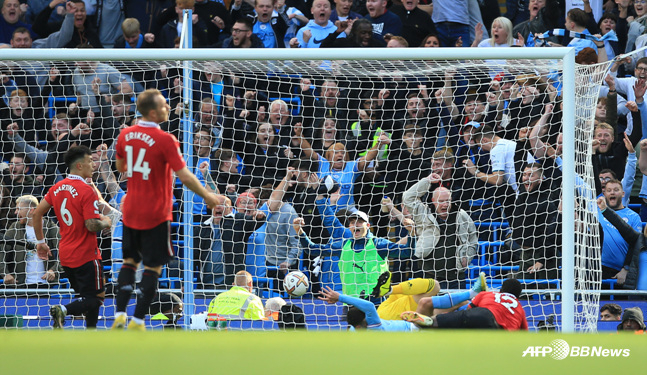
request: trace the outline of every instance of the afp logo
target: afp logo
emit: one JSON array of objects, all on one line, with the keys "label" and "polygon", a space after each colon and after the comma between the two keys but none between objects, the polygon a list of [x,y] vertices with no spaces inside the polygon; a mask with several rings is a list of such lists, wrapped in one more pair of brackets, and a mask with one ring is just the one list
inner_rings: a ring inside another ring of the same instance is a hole
[{"label": "afp logo", "polygon": [[528,346],[526,350],[523,352],[522,357],[544,357],[549,356],[556,360],[562,360],[568,357],[628,357],[630,354],[630,349],[608,349],[600,347],[578,346],[570,346],[565,340],[557,339],[551,342],[549,346]]},{"label": "afp logo", "polygon": [[531,357],[545,357],[548,355],[552,358],[557,360],[561,360],[565,358],[569,355],[570,346],[566,341],[559,339],[551,341],[550,346],[530,346],[523,352],[522,357],[526,357],[528,355]]},{"label": "afp logo", "polygon": [[566,358],[569,354],[570,346],[566,341],[559,339],[551,341],[550,346],[552,349],[551,358],[558,360],[562,360]]}]

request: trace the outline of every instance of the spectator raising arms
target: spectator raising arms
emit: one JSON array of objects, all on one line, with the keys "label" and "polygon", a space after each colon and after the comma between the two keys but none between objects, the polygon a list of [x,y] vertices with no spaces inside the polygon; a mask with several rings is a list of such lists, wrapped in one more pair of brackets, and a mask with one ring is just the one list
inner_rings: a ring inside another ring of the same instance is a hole
[{"label": "spectator raising arms", "polygon": [[297,36],[290,41],[290,47],[293,48],[297,47],[306,48],[318,48],[328,35],[335,31],[336,29],[335,25],[329,20],[331,12],[329,0],[314,0],[312,4],[312,12],[314,19],[309,21],[307,25],[302,28],[298,31]]}]

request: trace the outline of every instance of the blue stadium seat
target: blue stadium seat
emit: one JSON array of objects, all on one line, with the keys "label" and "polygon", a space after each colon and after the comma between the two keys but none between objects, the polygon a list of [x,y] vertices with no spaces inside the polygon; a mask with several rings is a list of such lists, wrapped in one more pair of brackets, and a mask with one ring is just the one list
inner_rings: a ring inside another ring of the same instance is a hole
[{"label": "blue stadium seat", "polygon": [[172,289],[181,289],[181,281],[182,281],[180,277],[170,277],[169,274],[167,265],[163,265],[162,271],[158,280],[160,287]]},{"label": "blue stadium seat", "polygon": [[[608,289],[613,290],[615,290],[616,289],[618,284],[616,279],[603,279],[602,282],[602,287],[608,286]],[[614,300],[614,295],[609,295],[609,300]]]},{"label": "blue stadium seat", "polygon": [[68,106],[70,102],[71,103],[76,103],[78,98],[74,97],[65,97],[49,96],[48,101],[48,114],[50,121],[55,117],[56,113],[56,109],[55,104],[58,103],[65,103],[65,106]]},{"label": "blue stadium seat", "polygon": [[511,266],[501,266],[497,265],[498,259],[498,250],[505,245],[503,241],[478,241],[478,252],[475,258],[477,264],[468,266],[468,278],[473,279],[481,272],[485,272],[489,276],[493,276],[504,271],[513,271],[507,268]]},{"label": "blue stadium seat", "polygon": [[58,289],[71,289],[71,285],[68,278],[60,278],[58,282],[58,284],[54,284],[53,288]]}]

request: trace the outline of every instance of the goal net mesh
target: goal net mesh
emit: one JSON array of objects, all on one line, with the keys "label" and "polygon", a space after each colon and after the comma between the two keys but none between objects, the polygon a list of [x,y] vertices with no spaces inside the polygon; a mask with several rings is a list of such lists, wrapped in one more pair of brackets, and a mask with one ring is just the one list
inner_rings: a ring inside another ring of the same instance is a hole
[{"label": "goal net mesh", "polygon": [[[606,65],[577,66],[576,79],[575,159],[576,171],[576,223],[561,223],[562,164],[561,60],[448,60],[378,61],[354,60],[308,61],[192,61],[192,81],[183,76],[183,61],[0,61],[2,148],[2,270],[3,315],[23,315],[26,327],[51,327],[47,307],[75,299],[55,254],[47,263],[35,259],[27,214],[16,211],[16,198],[30,194],[40,200],[51,186],[65,176],[64,153],[72,145],[86,145],[96,152],[94,182],[110,205],[117,210],[128,183],[116,170],[114,149],[119,130],[138,121],[134,97],[146,88],[160,89],[171,107],[169,121],[160,125],[179,139],[190,170],[209,188],[227,197],[230,205],[210,211],[199,197],[184,196],[179,182],[175,187],[173,242],[176,258],[162,270],[159,293],[147,324],[158,327],[169,321],[187,322],[177,304],[191,288],[195,314],[206,312],[214,295],[231,287],[236,272],[246,270],[254,277],[254,290],[264,301],[275,296],[303,308],[308,326],[336,330],[346,326],[342,304],[326,307],[315,295],[324,286],[357,297],[370,298],[381,271],[392,271],[391,285],[416,278],[435,279],[442,292],[469,288],[483,271],[491,288],[497,289],[509,277],[520,279],[525,290],[522,299],[531,329],[551,320],[561,324],[561,235],[564,225],[575,225],[575,289],[590,291],[576,295],[576,330],[595,331],[601,278],[600,247],[591,156],[595,110]],[[111,326],[117,277],[122,260],[120,226],[98,235],[103,258],[107,295],[98,327]],[[302,297],[289,297],[283,289],[283,276],[294,269],[306,273],[311,287]],[[395,320],[401,309],[415,309],[416,296],[395,295],[382,299],[381,316]],[[230,322],[230,327],[276,328],[270,311],[268,321]],[[298,217],[305,219],[303,229],[312,244],[297,236],[292,223]],[[358,209],[369,217],[369,234],[363,233]],[[55,237],[57,222],[49,211],[50,237]],[[83,327],[82,319],[68,317],[67,327]],[[192,223],[189,237],[183,219]],[[417,235],[409,235],[410,219]],[[58,239],[48,238],[54,251]]]}]

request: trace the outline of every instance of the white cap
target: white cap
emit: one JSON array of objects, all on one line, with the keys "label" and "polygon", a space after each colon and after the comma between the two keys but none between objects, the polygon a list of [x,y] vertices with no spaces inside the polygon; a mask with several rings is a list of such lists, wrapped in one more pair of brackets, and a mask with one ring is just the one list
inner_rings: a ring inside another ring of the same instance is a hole
[{"label": "white cap", "polygon": [[349,220],[350,219],[355,217],[361,219],[367,223],[369,223],[369,219],[366,213],[365,213],[361,211],[357,210],[348,215]]}]

